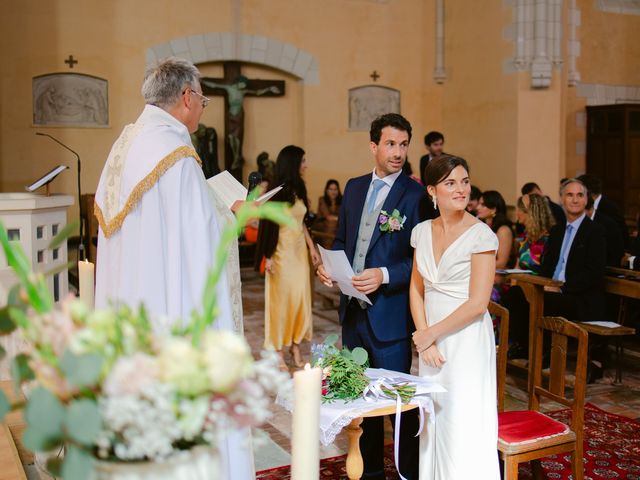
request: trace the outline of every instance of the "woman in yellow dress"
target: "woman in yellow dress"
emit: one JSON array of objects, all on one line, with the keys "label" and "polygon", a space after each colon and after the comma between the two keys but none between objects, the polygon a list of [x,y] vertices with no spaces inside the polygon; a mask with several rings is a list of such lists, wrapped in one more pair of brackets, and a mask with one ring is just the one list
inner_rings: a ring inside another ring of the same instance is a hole
[{"label": "woman in yellow dress", "polygon": [[282,354],[283,347],[289,347],[295,366],[300,367],[304,364],[300,350],[300,344],[303,340],[310,341],[312,336],[312,306],[310,276],[309,253],[314,265],[319,263],[320,259],[304,221],[308,211],[308,202],[306,186],[303,177],[306,166],[305,151],[298,146],[290,145],[281,150],[277,158],[274,186],[283,185],[283,189],[272,199],[288,203],[291,214],[296,221],[296,228],[285,226],[279,226],[268,221],[260,221],[256,259],[266,258],[265,273],[265,348],[274,348],[282,357],[281,367],[286,368]]}]

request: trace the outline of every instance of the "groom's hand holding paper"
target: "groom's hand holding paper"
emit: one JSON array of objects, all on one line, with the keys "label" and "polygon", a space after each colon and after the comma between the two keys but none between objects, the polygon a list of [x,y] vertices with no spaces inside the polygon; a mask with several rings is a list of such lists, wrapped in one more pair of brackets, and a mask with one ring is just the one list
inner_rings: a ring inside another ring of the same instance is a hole
[{"label": "groom's hand holding paper", "polygon": [[352,277],[352,285],[358,290],[363,293],[368,294],[375,292],[381,285],[383,281],[383,275],[380,268],[371,268],[369,269],[365,269],[360,275]]},{"label": "groom's hand holding paper", "polygon": [[324,271],[318,273],[325,273],[330,280],[335,281],[343,294],[363,301],[371,305],[371,302],[366,295],[354,287],[352,280],[354,276],[353,270],[343,250],[334,251],[325,249],[318,245],[323,264],[321,267]]}]

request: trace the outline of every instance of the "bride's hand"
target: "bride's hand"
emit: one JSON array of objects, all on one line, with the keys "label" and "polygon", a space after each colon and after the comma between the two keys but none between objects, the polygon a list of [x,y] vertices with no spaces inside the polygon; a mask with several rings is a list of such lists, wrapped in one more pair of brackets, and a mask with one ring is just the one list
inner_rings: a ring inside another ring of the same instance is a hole
[{"label": "bride's hand", "polygon": [[435,341],[428,328],[426,328],[417,330],[413,333],[412,338],[418,352],[421,353],[431,346]]},{"label": "bride's hand", "polygon": [[421,353],[421,357],[424,363],[428,366],[434,368],[441,368],[447,360],[444,357],[439,351],[436,345],[434,344],[428,348]]}]

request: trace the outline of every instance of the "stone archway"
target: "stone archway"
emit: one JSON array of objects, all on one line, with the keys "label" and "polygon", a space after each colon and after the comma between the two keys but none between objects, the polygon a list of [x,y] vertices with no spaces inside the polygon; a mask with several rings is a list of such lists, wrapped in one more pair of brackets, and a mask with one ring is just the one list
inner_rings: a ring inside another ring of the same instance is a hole
[{"label": "stone archway", "polygon": [[166,57],[171,56],[188,59],[195,64],[224,61],[233,61],[248,62],[278,69],[291,74],[302,80],[304,84],[314,85],[319,83],[319,66],[317,58],[309,53],[290,44],[264,36],[244,34],[237,34],[230,32],[213,32],[176,38],[165,43],[157,45],[146,50],[146,65]]}]

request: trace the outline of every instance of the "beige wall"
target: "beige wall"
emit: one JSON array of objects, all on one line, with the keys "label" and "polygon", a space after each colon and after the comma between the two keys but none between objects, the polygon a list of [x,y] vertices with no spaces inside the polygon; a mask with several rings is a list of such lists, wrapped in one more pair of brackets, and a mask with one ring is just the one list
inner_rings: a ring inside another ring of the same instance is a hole
[{"label": "beige wall", "polygon": [[[424,134],[425,123],[439,123],[440,113],[425,105],[437,88],[430,79],[433,50],[422,26],[432,22],[433,9],[416,0],[402,0],[380,4],[366,1],[320,0],[308,1],[303,9],[295,8],[301,4],[291,0],[244,0],[242,4],[240,32],[262,35],[292,44],[316,57],[320,66],[320,85],[306,85],[291,75],[261,66],[247,66],[242,70],[250,77],[285,79],[287,92],[284,98],[246,98],[246,131],[244,152],[250,169],[259,151],[266,150],[275,158],[279,149],[288,143],[299,143],[307,150],[310,166],[307,173],[311,199],[319,197],[326,178],[337,178],[342,182],[373,167],[366,132],[348,132],[348,88],[371,83],[369,75],[375,68],[382,76],[377,83],[399,89],[402,93],[402,111],[414,125],[417,140]],[[2,4],[2,69],[0,170],[2,191],[18,190],[52,166],[61,162],[74,167],[73,156],[45,138],[35,137],[31,121],[31,77],[45,73],[70,71],[62,61],[71,53],[80,61],[73,70],[109,79],[110,129],[51,128],[38,130],[52,134],[78,151],[83,160],[83,191],[94,192],[106,155],[123,125],[134,120],[143,106],[139,92],[144,66],[146,49],[179,37],[208,32],[227,32],[233,30],[232,1],[208,0],[182,5],[172,1],[97,1],[63,0],[43,2],[28,0],[22,3]],[[223,130],[222,99],[215,99],[204,114],[203,121],[215,127],[221,136]],[[75,193],[75,172],[70,171],[54,182],[53,191]],[[208,64],[200,67],[206,75],[221,75],[221,66]],[[418,140],[411,147],[410,155],[417,160],[424,150]]]},{"label": "beige wall", "polygon": [[[257,154],[266,149],[274,159],[282,146],[294,142],[305,148],[309,162],[307,177],[312,205],[320,194],[327,178],[337,178],[341,183],[372,168],[367,133],[348,131],[348,89],[372,83],[369,74],[376,69],[381,76],[377,83],[401,90],[401,112],[412,122],[415,135],[408,154],[415,170],[424,151],[422,136],[431,129],[441,130],[446,136],[446,150],[466,157],[471,163],[473,181],[482,188],[501,190],[510,204],[516,200],[521,183],[534,179],[551,194],[561,176],[578,168],[581,159],[570,153],[580,132],[571,126],[575,112],[583,106],[556,71],[550,90],[531,91],[526,73],[504,73],[503,64],[513,53],[513,43],[504,39],[503,31],[512,21],[513,9],[504,2],[491,2],[470,10],[466,2],[445,2],[445,65],[449,78],[440,86],[431,79],[434,65],[434,0],[390,0],[386,2],[356,0],[204,0],[182,3],[169,0],[46,0],[26,0],[22,2],[1,2],[0,30],[0,191],[21,190],[23,186],[60,162],[73,167],[54,182],[53,191],[75,193],[75,163],[72,155],[44,137],[36,137],[32,125],[31,78],[40,74],[71,71],[63,61],[71,53],[80,61],[72,71],[107,78],[109,82],[109,129],[41,128],[76,149],[83,158],[83,190],[93,192],[108,151],[124,124],[134,121],[143,106],[139,92],[148,48],[182,37],[204,33],[233,31],[235,24],[241,33],[263,36],[291,44],[319,60],[320,83],[307,85],[293,75],[261,65],[244,65],[243,72],[251,78],[270,78],[286,80],[286,96],[277,98],[246,98],[245,143],[246,173],[254,167]],[[640,84],[638,31],[640,18],[591,11],[592,0],[582,0],[583,24],[578,30],[584,49],[577,65],[585,81]],[[223,100],[217,97],[204,113],[203,122],[223,132]],[[200,65],[205,75],[221,76],[220,63]],[[239,20],[234,22],[234,3],[241,6]],[[619,49],[607,47],[612,38]]]},{"label": "beige wall", "polygon": [[[583,83],[616,86],[635,86],[640,89],[640,15],[621,14],[606,12],[596,9],[593,0],[579,0],[578,5],[581,11],[581,23],[576,32],[581,45],[581,54],[577,60],[577,67]],[[576,123],[576,113],[586,113],[587,98],[578,96],[576,88],[570,88],[567,93],[566,134],[566,176],[573,176],[584,172],[586,167],[586,156],[576,151],[576,142],[586,142],[586,128]]]}]

